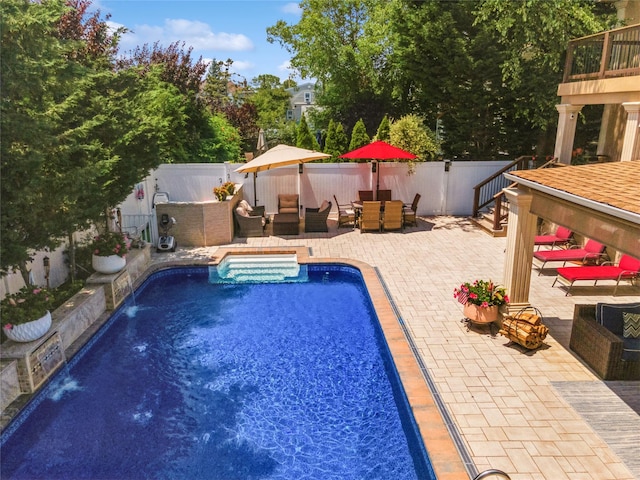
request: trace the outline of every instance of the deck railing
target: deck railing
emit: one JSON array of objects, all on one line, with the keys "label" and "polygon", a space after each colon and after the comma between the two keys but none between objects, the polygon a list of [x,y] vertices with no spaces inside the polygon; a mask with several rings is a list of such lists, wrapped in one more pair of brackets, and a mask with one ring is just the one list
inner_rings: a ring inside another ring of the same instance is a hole
[{"label": "deck railing", "polygon": [[569,41],[563,83],[637,75],[640,75],[640,23],[632,26],[625,27]]}]

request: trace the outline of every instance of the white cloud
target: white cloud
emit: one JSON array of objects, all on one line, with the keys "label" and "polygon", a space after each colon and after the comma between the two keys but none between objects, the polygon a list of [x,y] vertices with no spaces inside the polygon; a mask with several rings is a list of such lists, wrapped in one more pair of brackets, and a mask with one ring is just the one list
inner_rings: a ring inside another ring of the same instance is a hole
[{"label": "white cloud", "polygon": [[300,16],[302,12],[301,8],[300,8],[298,3],[291,2],[286,4],[282,8],[283,13],[285,13]]},{"label": "white cloud", "polygon": [[291,70],[291,64],[289,60],[287,60],[279,65],[278,68],[279,71],[287,72]]},{"label": "white cloud", "polygon": [[255,64],[249,61],[242,61],[234,60],[232,66],[230,67],[234,70],[242,71],[246,70],[250,70],[254,68],[255,68]]},{"label": "white cloud", "polygon": [[208,24],[203,22],[180,19],[166,19],[162,26],[156,26],[144,24],[130,28],[131,32],[126,34],[122,38],[122,45],[125,49],[157,42],[164,47],[175,42],[184,42],[187,47],[192,47],[198,51],[245,51],[252,50],[254,46],[251,40],[243,34],[238,34],[222,32],[213,32]]},{"label": "white cloud", "polygon": [[106,21],[107,27],[110,34],[114,34],[118,29],[123,28],[127,28],[122,24],[111,21]]}]

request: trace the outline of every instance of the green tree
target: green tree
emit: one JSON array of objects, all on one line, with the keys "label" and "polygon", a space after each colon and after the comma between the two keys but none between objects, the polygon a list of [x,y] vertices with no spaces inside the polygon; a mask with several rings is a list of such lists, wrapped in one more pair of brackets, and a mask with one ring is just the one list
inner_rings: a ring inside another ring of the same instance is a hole
[{"label": "green tree", "polygon": [[222,114],[207,115],[209,129],[203,133],[194,159],[196,162],[209,163],[215,163],[232,162],[236,161],[240,158],[242,151],[240,143],[240,134],[228,121]]},{"label": "green tree", "polygon": [[278,77],[273,75],[260,75],[252,80],[251,84],[254,90],[251,100],[256,106],[258,114],[258,125],[265,130],[277,128],[281,127],[286,121],[286,113],[289,107],[289,102],[290,96]]},{"label": "green tree", "polygon": [[375,138],[382,141],[389,142],[390,138],[390,123],[387,115],[385,115],[379,125]]},{"label": "green tree", "polygon": [[334,144],[336,151],[340,152],[340,154],[344,154],[348,151],[349,141],[348,137],[346,133],[342,124],[341,123],[337,123],[336,127]]},{"label": "green tree", "polygon": [[232,75],[229,73],[229,69],[233,62],[230,58],[225,61],[218,61],[214,58],[210,63],[201,91],[201,98],[203,102],[209,109],[213,113],[220,113],[231,101],[231,97],[228,90],[228,86]]},{"label": "green tree", "polygon": [[342,152],[337,151],[335,147],[336,126],[335,122],[331,119],[328,126],[326,135],[325,140],[323,152],[332,155],[331,161],[336,162],[338,157]]},{"label": "green tree", "polygon": [[349,152],[370,143],[370,138],[367,133],[365,125],[363,120],[359,119],[356,123],[353,128],[349,145]]},{"label": "green tree", "polygon": [[303,114],[298,125],[296,140],[296,146],[300,148],[311,150],[319,150],[320,148],[318,143],[314,135],[312,135],[308,126],[306,119]]},{"label": "green tree", "polygon": [[302,16],[297,24],[290,25],[281,20],[267,29],[268,41],[281,43],[291,54],[291,65],[300,71],[303,78],[312,77],[318,80],[322,91],[317,96],[317,102],[328,111],[330,117],[348,126],[353,126],[358,118],[365,118],[369,124],[378,124],[386,111],[391,111],[390,99],[393,83],[388,66],[388,57],[391,51],[388,23],[386,19],[390,2],[382,0],[301,0]]},{"label": "green tree", "polygon": [[65,11],[63,1],[31,2],[20,0],[3,0],[0,4],[0,35],[2,47],[0,51],[0,135],[0,164],[2,208],[0,214],[0,269],[4,272],[15,267],[19,268],[27,284],[27,264],[33,251],[58,246],[56,220],[53,215],[54,208],[49,201],[49,195],[53,192],[52,177],[45,175],[46,152],[55,146],[54,119],[47,113],[59,97],[63,97],[70,92],[77,64],[68,60],[70,53],[68,46],[58,38],[58,21]]},{"label": "green tree", "polygon": [[504,53],[503,59],[500,65],[503,80],[519,99],[513,106],[516,116],[525,118],[535,126],[544,129],[549,126],[550,118],[556,118],[548,112],[555,112],[554,106],[557,102],[556,87],[561,80],[566,47],[570,39],[588,35],[611,28],[615,25],[615,9],[612,4],[598,6],[597,2],[569,0],[530,0],[526,2],[504,2],[500,0],[484,0],[479,3],[475,12],[477,25],[492,33]]},{"label": "green tree", "polygon": [[390,144],[410,152],[418,156],[418,161],[425,161],[434,159],[438,151],[439,147],[435,139],[435,133],[425,126],[423,120],[418,116],[413,114],[405,116],[391,124],[389,131]]},{"label": "green tree", "polygon": [[[88,26],[75,24],[83,17],[59,0],[28,2],[21,0],[8,0],[0,3],[1,12],[2,58],[1,149],[2,159],[1,266],[3,270],[18,266],[26,277],[26,264],[32,251],[56,246],[75,229],[100,220],[108,209],[123,201],[137,183],[162,161],[171,161],[189,145],[185,139],[190,112],[198,118],[196,104],[178,85],[189,86],[188,82],[177,85],[166,81],[169,69],[158,62],[140,66],[122,64],[114,70],[115,60],[98,56],[113,54],[112,38],[86,35],[87,31],[106,33],[106,27],[96,24],[96,16],[89,17]],[[95,47],[102,40],[106,48]]]}]

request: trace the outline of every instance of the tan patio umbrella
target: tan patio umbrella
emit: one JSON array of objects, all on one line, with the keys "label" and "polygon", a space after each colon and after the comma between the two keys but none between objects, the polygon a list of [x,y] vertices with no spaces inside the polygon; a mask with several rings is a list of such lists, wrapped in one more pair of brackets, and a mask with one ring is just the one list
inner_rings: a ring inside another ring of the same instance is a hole
[{"label": "tan patio umbrella", "polygon": [[[256,191],[256,176],[258,172],[280,167],[285,166],[299,164],[319,159],[330,158],[331,155],[311,150],[280,144],[268,150],[254,159],[236,169],[235,172],[246,173],[254,173],[254,204],[257,204]],[[298,176],[298,193],[300,193],[300,181]]]}]

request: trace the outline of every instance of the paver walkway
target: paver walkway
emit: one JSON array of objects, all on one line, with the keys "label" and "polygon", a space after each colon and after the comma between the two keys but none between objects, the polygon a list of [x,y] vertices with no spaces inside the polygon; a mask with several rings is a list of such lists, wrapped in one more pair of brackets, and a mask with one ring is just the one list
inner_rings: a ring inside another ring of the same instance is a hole
[{"label": "paver walkway", "polygon": [[[623,415],[617,415],[626,399],[640,397],[640,382],[625,382],[625,396],[617,395],[614,386],[621,382],[601,382],[568,348],[574,304],[581,303],[640,301],[640,290],[636,287],[621,287],[616,298],[611,297],[612,288],[573,288],[573,296],[567,297],[562,289],[550,287],[555,277],[532,273],[530,300],[542,313],[550,332],[543,347],[533,352],[525,351],[499,335],[492,336],[486,329],[468,330],[462,322],[462,306],[453,299],[453,289],[464,281],[491,279],[499,283],[503,277],[505,238],[492,238],[471,225],[466,219],[450,217],[430,217],[419,220],[418,226],[394,233],[362,233],[347,228],[337,229],[334,221],[330,221],[329,233],[238,239],[234,245],[254,247],[271,246],[306,246],[314,257],[347,258],[363,261],[378,269],[415,343],[477,471],[493,468],[504,470],[515,480],[625,480],[640,479],[637,459],[640,455],[640,430],[628,430],[627,422],[640,419],[639,402],[629,401]],[[587,407],[574,392],[577,385],[585,391],[609,391],[595,407],[610,415],[608,422],[590,420]],[[153,254],[156,260],[210,256],[218,247],[179,249],[176,253]],[[607,444],[618,432],[627,448]]]}]

